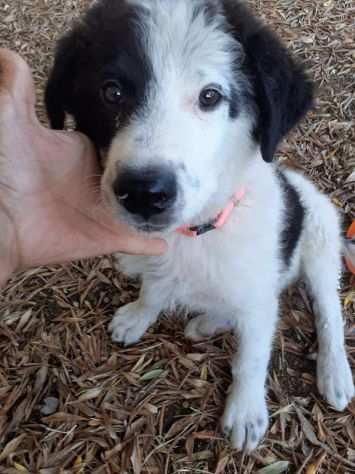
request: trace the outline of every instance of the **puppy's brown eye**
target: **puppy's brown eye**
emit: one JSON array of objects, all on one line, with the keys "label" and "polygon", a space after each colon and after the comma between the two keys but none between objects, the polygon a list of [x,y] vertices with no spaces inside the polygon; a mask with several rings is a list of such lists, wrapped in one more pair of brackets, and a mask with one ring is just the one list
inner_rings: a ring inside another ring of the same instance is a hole
[{"label": "puppy's brown eye", "polygon": [[107,81],[103,86],[101,92],[102,92],[102,96],[105,102],[112,105],[119,105],[123,100],[123,93],[121,84],[117,81]]},{"label": "puppy's brown eye", "polygon": [[205,88],[201,93],[199,99],[199,101],[201,109],[205,110],[209,110],[214,108],[219,104],[223,97],[220,91],[214,88]]}]

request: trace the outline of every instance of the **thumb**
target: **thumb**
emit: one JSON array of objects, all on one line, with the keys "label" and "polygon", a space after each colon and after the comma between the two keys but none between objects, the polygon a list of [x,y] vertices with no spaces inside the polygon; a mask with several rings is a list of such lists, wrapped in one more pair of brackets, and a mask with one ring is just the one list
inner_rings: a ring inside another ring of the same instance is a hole
[{"label": "thumb", "polygon": [[93,241],[98,245],[99,255],[105,254],[120,253],[136,255],[158,256],[164,254],[168,249],[168,244],[163,238],[154,236],[149,236],[136,230],[124,223],[114,219],[104,200],[100,200],[97,204],[88,208],[85,213],[89,223],[96,232],[96,237]]},{"label": "thumb", "polygon": [[151,239],[132,232],[127,233],[124,237],[118,241],[115,238],[115,242],[112,241],[112,245],[114,246],[114,251],[117,252],[126,254],[135,255],[158,256],[164,254],[167,250],[167,242],[162,239]]},{"label": "thumb", "polygon": [[27,63],[18,54],[7,49],[0,48],[0,104],[2,109],[5,106],[11,106],[15,109],[17,116],[22,116],[28,119],[35,119],[35,91],[31,71]]}]

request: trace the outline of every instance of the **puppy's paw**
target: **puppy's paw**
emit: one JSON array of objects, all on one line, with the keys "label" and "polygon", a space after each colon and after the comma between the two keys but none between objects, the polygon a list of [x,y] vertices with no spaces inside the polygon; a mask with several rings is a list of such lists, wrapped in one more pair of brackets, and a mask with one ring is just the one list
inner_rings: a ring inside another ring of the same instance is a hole
[{"label": "puppy's paw", "polygon": [[254,450],[262,439],[266,431],[268,424],[268,412],[263,392],[258,394],[258,390],[255,391],[251,390],[246,391],[240,390],[238,394],[238,388],[233,389],[227,400],[226,406],[222,420],[222,429],[227,436],[230,436],[232,447],[239,450],[243,450],[247,452]]},{"label": "puppy's paw", "polygon": [[319,391],[333,408],[338,411],[344,410],[354,396],[354,385],[352,377],[352,373],[346,355],[345,350],[341,349],[335,352],[325,351],[318,354],[317,367],[317,382]]},{"label": "puppy's paw", "polygon": [[150,325],[151,320],[146,313],[141,305],[137,302],[134,302],[122,307],[117,310],[111,323],[110,324],[109,329],[112,333],[112,339],[114,342],[121,343],[128,345],[138,342]]},{"label": "puppy's paw", "polygon": [[231,329],[231,325],[226,321],[215,320],[207,315],[202,314],[202,315],[195,317],[189,321],[185,329],[185,337],[192,340],[198,341],[202,339],[210,337],[222,332],[227,331]]}]

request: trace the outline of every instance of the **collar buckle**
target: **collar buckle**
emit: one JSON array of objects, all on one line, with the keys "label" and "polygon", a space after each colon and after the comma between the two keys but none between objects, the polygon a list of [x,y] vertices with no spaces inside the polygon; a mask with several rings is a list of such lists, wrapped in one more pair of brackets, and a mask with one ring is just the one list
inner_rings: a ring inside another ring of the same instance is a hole
[{"label": "collar buckle", "polygon": [[232,198],[228,203],[226,207],[220,212],[216,218],[206,223],[196,226],[183,226],[177,229],[177,232],[188,237],[197,237],[213,230],[222,228],[228,220],[233,210],[240,202],[244,197],[247,189],[243,188],[235,193]]}]

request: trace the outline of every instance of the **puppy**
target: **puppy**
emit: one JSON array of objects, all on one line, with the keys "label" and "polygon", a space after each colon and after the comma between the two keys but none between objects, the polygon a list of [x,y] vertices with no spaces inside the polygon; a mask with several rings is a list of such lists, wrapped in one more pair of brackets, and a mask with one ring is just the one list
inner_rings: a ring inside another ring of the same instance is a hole
[{"label": "puppy", "polygon": [[74,117],[78,129],[92,139],[105,162],[102,184],[102,195],[116,218],[143,232],[162,236],[168,241],[169,251],[162,257],[122,257],[120,263],[124,273],[142,276],[142,287],[139,299],[119,309],[111,324],[113,341],[125,344],[136,343],[162,311],[183,305],[202,314],[187,323],[186,336],[194,340],[232,328],[239,336],[239,351],[232,361],[233,380],[222,421],[224,431],[231,434],[233,447],[250,451],[256,447],[266,431],[268,418],[265,396],[265,381],[278,314],[280,291],[301,274],[305,277],[313,294],[319,343],[317,377],[319,390],[335,409],[343,411],[354,394],[354,386],[344,347],[343,322],[337,288],[341,267],[340,254],[341,242],[337,214],[328,199],[300,174],[278,168],[271,163],[278,143],[303,116],[312,105],[312,86],[301,66],[291,58],[276,36],[253,16],[240,0],[96,0],[79,24],[60,41],[46,93],[48,114],[53,128],[63,128],[66,112]]}]

